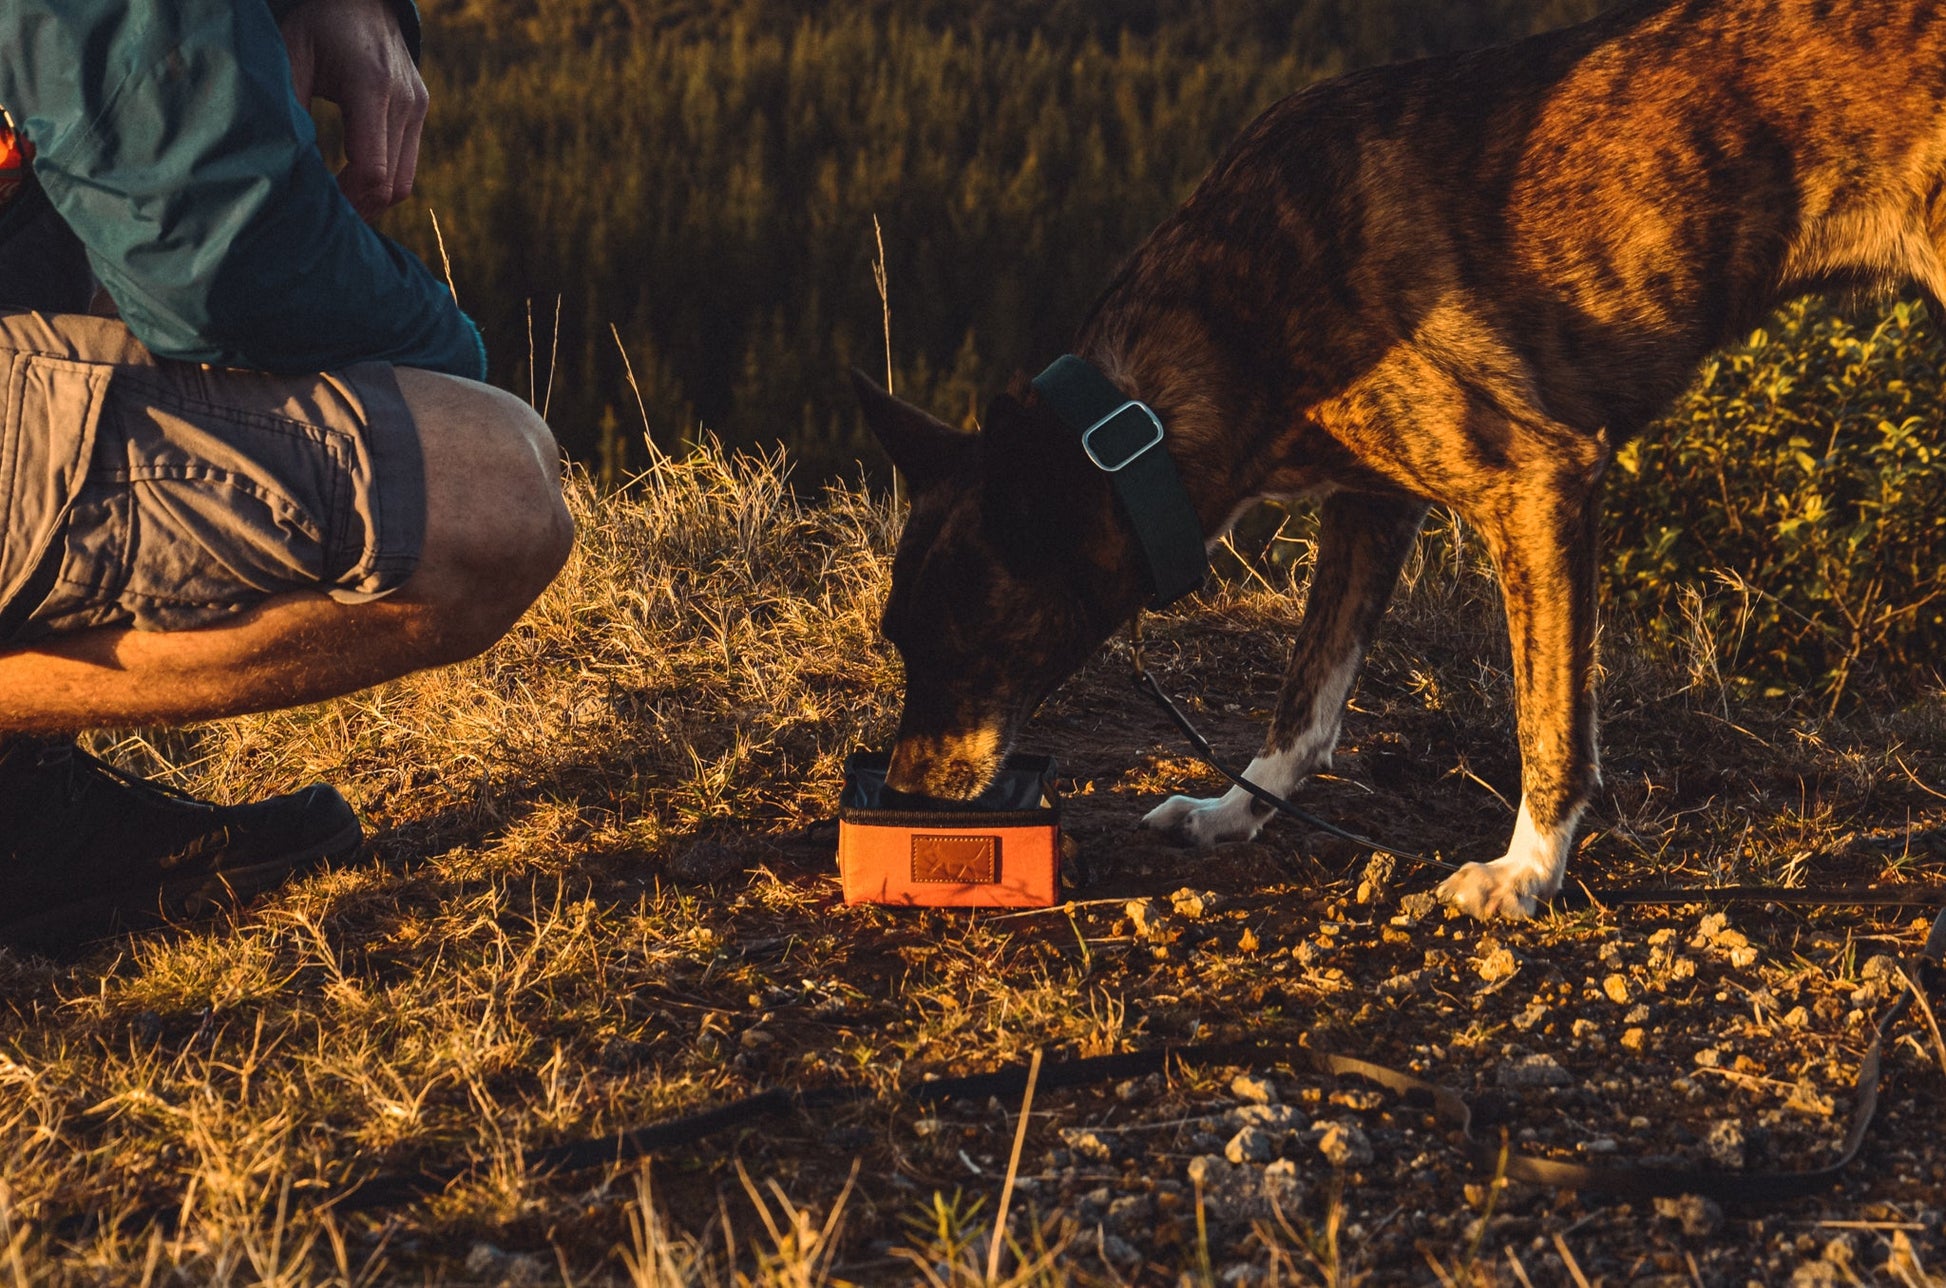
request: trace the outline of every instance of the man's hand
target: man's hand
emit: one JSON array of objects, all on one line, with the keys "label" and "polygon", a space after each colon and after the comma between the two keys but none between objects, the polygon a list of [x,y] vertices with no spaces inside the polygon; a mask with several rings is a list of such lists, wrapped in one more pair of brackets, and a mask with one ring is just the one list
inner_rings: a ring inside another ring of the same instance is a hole
[{"label": "man's hand", "polygon": [[389,0],[306,0],[288,14],[280,27],[288,50],[297,98],[306,105],[314,95],[336,103],[342,113],[347,164],[339,176],[339,186],[359,214],[369,220],[409,195],[415,175],[421,132],[429,101],[428,92],[413,63]]}]

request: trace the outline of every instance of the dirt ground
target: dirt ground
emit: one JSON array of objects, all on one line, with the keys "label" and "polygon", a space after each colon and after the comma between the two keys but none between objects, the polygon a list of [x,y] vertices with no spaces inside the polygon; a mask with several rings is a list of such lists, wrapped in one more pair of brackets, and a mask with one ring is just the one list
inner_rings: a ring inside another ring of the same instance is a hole
[{"label": "dirt ground", "polygon": [[[1279,821],[1258,842],[1187,853],[1135,827],[1163,791],[1188,783],[1216,787],[1109,656],[1063,693],[1025,740],[1061,758],[1074,881],[1069,908],[1029,917],[841,910],[856,1008],[782,991],[752,1021],[764,1065],[789,1068],[799,1048],[830,1044],[819,1028],[913,1027],[964,1055],[943,1064],[916,1050],[909,1065],[951,1074],[990,1066],[1003,1053],[964,1044],[1010,987],[1053,980],[1098,1032],[1049,1034],[1052,1054],[1251,1037],[1361,1056],[1454,1088],[1471,1099],[1482,1131],[1530,1153],[1584,1163],[1672,1162],[1733,1171],[1814,1169],[1835,1157],[1870,1028],[1932,920],[1930,912],[1696,905],[1559,912],[1520,926],[1452,919],[1428,895],[1438,873],[1372,865],[1360,847]],[[1195,1068],[1036,1099],[1017,1186],[1015,1234],[1087,1280],[1256,1282],[1726,1284],[1920,1283],[1944,1259],[1946,1049],[1918,1013],[1896,1030],[1877,1118],[1858,1163],[1828,1195],[1778,1204],[1606,1200],[1481,1175],[1425,1111],[1353,1078],[1333,1081],[1294,1068]],[[1848,764],[1840,733],[1724,732],[1710,711],[1675,704],[1623,713],[1610,723],[1607,799],[1570,875],[1586,885],[1938,882],[1946,875],[1946,809],[1922,780],[1883,781]],[[1350,720],[1335,774],[1306,794],[1306,805],[1350,828],[1459,861],[1498,855],[1519,789],[1508,721],[1463,722],[1426,704],[1404,648],[1377,657]],[[924,1113],[882,1105],[833,1123],[765,1126],[762,1155],[810,1159],[839,1139],[862,1146],[854,1215],[945,1194],[957,1221],[997,1199],[1019,1106],[994,1103]],[[1248,614],[1180,625],[1149,647],[1218,746],[1248,751],[1274,698],[1278,640]],[[895,1280],[908,1267],[883,1234],[849,1250],[845,1274]],[[797,883],[823,868],[808,844],[775,871]],[[1039,1019],[1028,1001],[1007,1045],[1017,1051]]]},{"label": "dirt ground", "polygon": [[[585,539],[567,573],[517,631],[485,658],[330,705],[105,746],[118,759],[208,795],[239,800],[320,778],[343,785],[375,834],[365,863],[298,882],[242,913],[102,947],[65,964],[0,954],[0,1285],[741,1284],[1937,1284],[1946,1259],[1946,1042],[1919,1011],[1892,1031],[1877,1116],[1857,1163],[1829,1193],[1784,1203],[1625,1202],[1493,1179],[1416,1103],[1299,1065],[1198,1065],[1036,1096],[1010,1191],[1017,1098],[925,1104],[899,1093],[923,1079],[1188,1043],[1246,1041],[1362,1056],[1457,1090],[1473,1102],[1480,1137],[1567,1161],[1669,1160],[1738,1172],[1823,1166],[1842,1136],[1868,1031],[1931,920],[1914,910],[1588,906],[1509,926],[1450,918],[1428,896],[1437,876],[1279,820],[1256,842],[1190,853],[1137,827],[1170,791],[1219,789],[1130,684],[1120,641],[1057,695],[1022,740],[1061,761],[1073,902],[1030,916],[845,906],[828,833],[804,827],[835,808],[843,755],[890,738],[899,698],[896,663],[875,633],[897,515],[863,496],[799,504],[774,465],[699,457],[649,477],[637,498],[576,493]],[[1613,614],[1603,631],[1605,779],[1569,878],[1591,886],[1876,883],[1946,888],[1946,715],[1936,683],[1889,687],[1830,715],[1808,700],[1748,696],[1696,659],[1650,655]],[[1500,853],[1518,787],[1503,631],[1484,570],[1459,560],[1414,568],[1356,692],[1335,771],[1303,789],[1305,806],[1398,847],[1463,862]],[[1228,757],[1247,760],[1272,705],[1295,599],[1261,579],[1239,577],[1151,625],[1149,662]],[[861,1097],[843,1108],[750,1119],[705,1142],[571,1172],[536,1166],[531,1154],[780,1089],[845,1088]],[[431,1195],[370,1211],[333,1211],[326,1199],[376,1174],[446,1171]],[[1006,1194],[1009,1243],[993,1255],[994,1212]]]}]

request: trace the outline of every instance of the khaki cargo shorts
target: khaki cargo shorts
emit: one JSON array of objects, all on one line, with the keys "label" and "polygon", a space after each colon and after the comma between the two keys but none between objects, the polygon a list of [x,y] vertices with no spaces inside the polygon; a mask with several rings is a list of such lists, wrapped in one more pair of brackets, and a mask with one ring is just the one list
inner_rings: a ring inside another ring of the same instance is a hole
[{"label": "khaki cargo shorts", "polygon": [[370,362],[323,375],[281,376],[156,359],[117,320],[0,310],[0,514],[0,646],[93,627],[177,630],[213,625],[283,591],[316,588],[343,602],[368,602],[397,590],[417,566],[425,525],[423,466],[418,437],[389,365]]}]

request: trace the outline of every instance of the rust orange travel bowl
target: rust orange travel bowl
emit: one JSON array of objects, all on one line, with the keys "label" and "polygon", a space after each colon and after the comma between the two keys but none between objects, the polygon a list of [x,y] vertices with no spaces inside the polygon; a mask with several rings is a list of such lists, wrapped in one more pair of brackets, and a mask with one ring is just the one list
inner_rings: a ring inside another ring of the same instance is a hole
[{"label": "rust orange travel bowl", "polygon": [[894,792],[884,784],[889,758],[886,753],[856,753],[848,759],[839,812],[839,863],[846,902],[939,907],[1046,907],[1058,901],[1061,809],[1052,784],[1054,761],[1046,756],[1010,755],[992,786],[973,802],[952,802]]}]

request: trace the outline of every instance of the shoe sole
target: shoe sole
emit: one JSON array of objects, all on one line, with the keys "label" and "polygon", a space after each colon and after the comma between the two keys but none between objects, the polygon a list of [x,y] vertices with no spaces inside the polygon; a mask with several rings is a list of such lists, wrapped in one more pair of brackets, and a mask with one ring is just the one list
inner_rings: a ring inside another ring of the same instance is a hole
[{"label": "shoe sole", "polygon": [[298,871],[330,867],[353,858],[364,843],[363,827],[355,818],[336,834],[313,845],[262,863],[201,873],[169,881],[154,890],[151,900],[134,906],[111,894],[75,901],[0,926],[0,944],[58,959],[107,938],[187,921],[239,905],[279,885]]}]

